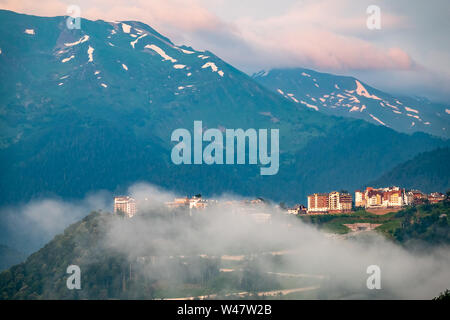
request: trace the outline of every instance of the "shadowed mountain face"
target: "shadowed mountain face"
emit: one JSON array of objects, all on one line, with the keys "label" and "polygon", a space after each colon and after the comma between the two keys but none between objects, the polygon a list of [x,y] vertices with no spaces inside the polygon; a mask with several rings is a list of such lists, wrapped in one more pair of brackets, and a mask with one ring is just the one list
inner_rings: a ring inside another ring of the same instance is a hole
[{"label": "shadowed mountain face", "polygon": [[[11,203],[45,195],[57,195],[65,197],[80,197],[92,190],[104,189],[120,191],[133,182],[145,180],[183,193],[210,195],[225,192],[296,202],[305,200],[306,194],[313,192],[356,188],[419,153],[448,143],[422,133],[406,135],[385,127],[370,124],[365,121],[328,116],[270,91],[210,52],[176,45],[147,25],[137,22],[110,22],[82,20],[80,30],[67,30],[65,17],[45,18],[0,11],[0,163],[3,177],[0,181],[1,203]],[[170,152],[175,143],[170,142],[171,133],[178,128],[185,128],[193,133],[193,120],[202,120],[204,128],[256,128],[278,128],[280,132],[280,167],[278,175],[261,177],[259,167],[254,165],[173,165],[170,159]]]},{"label": "shadowed mountain face", "polygon": [[369,185],[377,186],[400,185],[406,188],[413,189],[419,189],[427,193],[434,192],[440,192],[444,193],[450,189],[450,148],[440,148],[432,151],[421,153],[412,159],[400,164],[371,183]]},{"label": "shadowed mountain face", "polygon": [[376,89],[352,77],[335,75],[299,68],[293,69],[278,69],[256,73],[252,76],[258,82],[289,100],[317,111],[327,114],[362,119],[375,124],[389,127],[401,132],[410,133],[420,131],[446,138],[450,138],[450,106],[433,103],[424,98],[396,97]]}]

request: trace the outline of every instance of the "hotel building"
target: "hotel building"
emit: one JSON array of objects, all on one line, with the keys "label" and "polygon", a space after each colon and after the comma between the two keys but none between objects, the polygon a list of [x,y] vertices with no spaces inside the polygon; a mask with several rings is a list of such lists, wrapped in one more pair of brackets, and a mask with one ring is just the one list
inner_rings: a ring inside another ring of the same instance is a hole
[{"label": "hotel building", "polygon": [[114,198],[114,213],[118,213],[121,212],[123,213],[130,218],[134,216],[136,213],[136,202],[134,198],[127,196],[120,196]]}]

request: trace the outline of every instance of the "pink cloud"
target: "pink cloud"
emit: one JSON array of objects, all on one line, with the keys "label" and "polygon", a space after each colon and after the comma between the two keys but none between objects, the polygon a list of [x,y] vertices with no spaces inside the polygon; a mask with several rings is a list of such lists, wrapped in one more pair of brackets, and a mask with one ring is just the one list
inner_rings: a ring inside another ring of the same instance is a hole
[{"label": "pink cloud", "polygon": [[[295,4],[282,15],[269,17],[264,19],[257,19],[248,17],[240,19],[234,22],[239,32],[235,34],[244,42],[249,44],[275,66],[306,66],[325,69],[343,70],[354,69],[362,70],[375,69],[409,69],[413,66],[412,59],[402,48],[391,48],[378,45],[374,40],[370,41],[363,38],[376,39],[376,35],[367,29],[366,24],[367,15],[364,6],[355,9],[355,2],[344,1],[316,0],[303,3]],[[385,32],[390,29],[407,27],[406,20],[402,17],[389,14],[382,14],[382,27]]]},{"label": "pink cloud", "polygon": [[[362,37],[367,36],[365,5],[348,0],[337,1],[327,0],[302,1],[286,8],[285,13],[262,18],[243,17],[226,22],[208,9],[202,0],[117,0],[113,2],[106,0],[81,0],[77,2],[81,9],[81,16],[92,20],[101,19],[109,21],[124,20],[137,20],[148,24],[177,42],[189,41],[186,44],[214,50],[217,54],[227,59],[232,63],[240,65],[257,60],[267,67],[302,66],[330,69],[409,69],[413,65],[412,60],[406,52],[400,48],[386,48]],[[0,0],[0,7],[16,11],[41,15],[65,15],[68,3],[61,0],[23,0],[19,2],[12,0]],[[405,18],[383,12],[382,17],[383,31],[407,26]],[[240,49],[236,51],[236,44],[241,44]],[[219,42],[218,37],[224,41]]]},{"label": "pink cloud", "polygon": [[[150,24],[152,27],[162,29],[175,29],[185,32],[193,32],[198,30],[213,29],[219,24],[219,19],[212,13],[202,5],[200,0],[118,0],[114,1],[98,0],[93,1],[85,0],[80,0],[75,3],[81,8],[81,17],[94,20],[101,19],[109,21],[122,20],[137,20]],[[0,8],[11,10],[22,13],[33,14],[48,16],[61,16],[66,15],[66,9],[73,2],[67,2],[60,0],[43,0],[39,1],[31,0],[0,0]]]},{"label": "pink cloud", "polygon": [[[84,16],[98,19],[111,20],[138,20],[149,24],[153,27],[162,30],[171,30],[176,29],[182,32],[194,32],[198,30],[213,29],[219,24],[219,19],[202,5],[199,0],[153,0],[149,1],[143,0],[121,0],[113,2],[101,0],[96,2],[96,6],[87,6],[84,11]],[[103,4],[99,5],[100,1]]]},{"label": "pink cloud", "polygon": [[23,0],[19,1],[15,0],[0,0],[0,8],[17,12],[42,16],[48,16],[65,15],[68,4],[65,3],[59,0],[45,0],[41,1],[27,0]]}]

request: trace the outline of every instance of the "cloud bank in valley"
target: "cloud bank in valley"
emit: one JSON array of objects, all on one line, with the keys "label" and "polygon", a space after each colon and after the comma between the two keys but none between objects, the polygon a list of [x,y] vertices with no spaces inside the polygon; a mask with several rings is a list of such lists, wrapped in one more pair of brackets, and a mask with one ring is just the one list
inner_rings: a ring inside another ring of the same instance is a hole
[{"label": "cloud bank in valley", "polygon": [[39,249],[56,235],[64,231],[66,227],[88,215],[93,210],[110,210],[112,207],[111,193],[104,191],[88,194],[84,199],[71,201],[67,201],[57,198],[49,198],[35,200],[28,203],[0,208],[0,243],[5,244],[26,253],[31,253]]},{"label": "cloud bank in valley", "polygon": [[[272,260],[254,258],[281,254],[284,273],[313,276],[319,279],[315,285],[321,288],[321,298],[351,298],[423,299],[432,298],[450,285],[450,247],[435,247],[417,251],[408,250],[374,233],[365,233],[344,239],[326,234],[292,216],[286,216],[276,206],[270,205],[247,206],[242,204],[240,197],[233,195],[218,196],[219,204],[203,210],[191,210],[191,216],[184,214],[167,219],[168,212],[164,203],[173,200],[176,194],[146,183],[138,183],[129,187],[128,193],[136,199],[142,213],[131,219],[119,219],[109,226],[105,241],[105,252],[111,249],[128,257],[131,263],[143,258],[166,258],[170,256],[219,258],[225,255],[244,256],[244,259],[254,260],[264,272],[276,271]],[[24,248],[36,250],[70,225],[94,210],[112,210],[112,195],[106,191],[88,195],[82,200],[71,202],[54,199],[45,199],[14,207],[2,208],[1,216],[16,244]],[[381,267],[381,290],[368,290],[366,286],[367,275],[366,270],[371,264]],[[167,269],[160,270],[152,268],[140,271],[151,273],[151,277],[159,277],[158,272],[167,273]],[[270,223],[264,223],[257,217],[262,214],[271,214]],[[197,272],[195,264],[190,272]]]},{"label": "cloud bank in valley", "polygon": [[[142,212],[131,219],[117,219],[108,228],[105,241],[105,252],[111,249],[124,255],[132,262],[145,258],[162,258],[171,256],[219,258],[225,255],[244,256],[249,259],[282,253],[283,271],[292,274],[304,274],[322,279],[315,284],[322,288],[320,298],[366,298],[370,297],[394,299],[413,298],[432,298],[449,286],[450,282],[450,247],[436,247],[414,252],[393,243],[376,234],[370,233],[344,239],[326,234],[292,216],[286,216],[274,205],[262,205],[250,207],[243,205],[239,196],[225,195],[216,198],[221,205],[212,206],[204,210],[191,210],[191,216],[183,214],[167,219],[168,212],[164,203],[173,200],[176,194],[146,183],[131,185],[127,193],[136,198]],[[53,199],[46,199],[15,207],[2,208],[2,217],[19,245],[27,245],[36,250],[70,224],[86,216],[90,211],[101,209],[111,211],[112,195],[106,191],[88,195],[84,200],[69,202]],[[381,269],[381,289],[377,292],[366,289],[367,271],[369,265],[378,265]],[[256,259],[259,269],[269,272],[276,269],[270,259]],[[152,277],[159,277],[158,272],[167,273],[167,269],[159,270],[152,268],[140,271],[151,273]],[[271,214],[270,223],[260,222],[259,214]],[[192,272],[198,272],[192,264]]]}]

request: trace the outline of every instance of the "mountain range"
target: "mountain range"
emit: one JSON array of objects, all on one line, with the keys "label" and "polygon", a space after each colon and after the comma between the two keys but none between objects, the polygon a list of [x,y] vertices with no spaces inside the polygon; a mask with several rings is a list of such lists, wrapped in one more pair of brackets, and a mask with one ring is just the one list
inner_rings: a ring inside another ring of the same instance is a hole
[{"label": "mountain range", "polygon": [[252,76],[258,82],[289,100],[325,114],[362,119],[375,124],[389,127],[401,132],[410,133],[420,131],[449,139],[450,135],[448,123],[450,119],[450,106],[431,102],[427,98],[409,97],[398,97],[376,89],[353,77],[336,75],[300,68],[278,69],[258,72]]},{"label": "mountain range", "polygon": [[[310,77],[301,75],[300,69],[275,71],[251,77],[228,64],[213,53],[175,44],[146,24],[133,21],[114,22],[82,20],[80,29],[67,29],[65,17],[39,17],[0,10],[0,163],[2,171],[0,204],[10,204],[45,196],[79,198],[91,191],[104,189],[123,194],[127,186],[137,181],[146,181],[185,194],[201,193],[206,196],[229,192],[247,196],[260,196],[278,201],[305,202],[308,193],[341,189],[354,190],[420,153],[449,145],[446,134],[439,128],[449,124],[443,109],[432,104],[411,102],[406,99],[396,102],[391,97],[353,78],[339,77],[305,71]],[[194,120],[202,120],[204,128],[276,128],[280,130],[280,170],[276,176],[260,176],[258,165],[175,165],[170,161],[171,133],[178,128],[192,129]],[[316,100],[323,96],[327,105],[336,99],[344,99],[335,114],[317,101],[306,99],[301,90]],[[306,87],[276,84],[282,73],[286,73],[286,84],[299,78]],[[343,117],[352,107],[358,107],[361,119]],[[407,129],[413,121],[417,129],[434,135]]]}]

